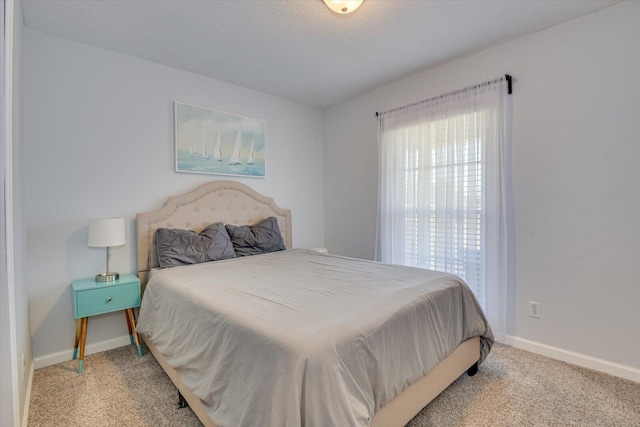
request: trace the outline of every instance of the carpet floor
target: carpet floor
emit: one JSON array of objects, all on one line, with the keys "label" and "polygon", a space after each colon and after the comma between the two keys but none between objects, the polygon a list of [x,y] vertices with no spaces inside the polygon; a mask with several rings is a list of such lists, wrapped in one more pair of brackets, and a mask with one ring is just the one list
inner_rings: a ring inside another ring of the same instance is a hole
[{"label": "carpet floor", "polygon": [[[406,427],[503,426],[585,426],[640,427],[640,384],[562,362],[508,346],[496,345],[476,376],[463,375],[412,420]],[[127,346],[86,357],[83,374],[76,373],[77,361],[72,361],[36,370],[34,374],[28,422],[29,426],[101,427],[110,426],[153,427],[159,426],[188,427],[201,425],[189,408],[179,409],[177,403],[177,390],[145,346],[143,358],[138,357],[134,346]]]}]

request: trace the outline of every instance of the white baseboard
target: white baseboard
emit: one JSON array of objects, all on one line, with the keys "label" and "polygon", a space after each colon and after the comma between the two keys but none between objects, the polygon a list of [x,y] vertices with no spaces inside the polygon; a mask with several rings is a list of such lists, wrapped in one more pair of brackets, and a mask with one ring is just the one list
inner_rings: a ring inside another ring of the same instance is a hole
[{"label": "white baseboard", "polygon": [[574,352],[536,342],[513,336],[507,335],[505,340],[505,344],[549,357],[569,363],[599,371],[612,375],[631,380],[636,382],[640,382],[640,369]]},{"label": "white baseboard", "polygon": [[26,387],[25,400],[22,419],[22,424],[21,422],[22,427],[27,427],[28,422],[30,399],[31,392],[35,367],[35,363],[32,359],[29,370],[29,374]]},{"label": "white baseboard", "polygon": [[[131,344],[130,343],[130,335],[126,335],[121,337],[116,338],[87,345],[85,348],[85,356],[109,350]],[[38,357],[34,359],[35,365],[35,369],[37,369],[72,360],[73,352],[73,348],[69,348],[68,350]]]},{"label": "white baseboard", "polygon": [[[601,359],[536,342],[510,335],[504,335],[504,343],[511,346],[529,351],[569,363],[603,372],[609,374],[637,382],[640,382],[640,369]],[[28,393],[30,393],[31,384],[34,367],[37,369],[71,360],[73,352],[72,347],[68,350],[35,358],[32,364],[28,386]],[[126,335],[117,338],[92,344],[86,346],[84,355],[88,355],[109,350],[130,344],[130,337]],[[496,340],[502,342],[503,340]]]}]

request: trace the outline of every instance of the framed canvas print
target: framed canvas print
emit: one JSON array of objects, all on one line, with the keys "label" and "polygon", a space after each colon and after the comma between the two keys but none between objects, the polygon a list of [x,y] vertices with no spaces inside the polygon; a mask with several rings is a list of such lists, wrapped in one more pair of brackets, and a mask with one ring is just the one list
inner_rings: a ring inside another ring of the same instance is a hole
[{"label": "framed canvas print", "polygon": [[177,172],[229,175],[265,178],[266,159],[265,122],[261,120],[181,103],[175,101],[175,155]]}]

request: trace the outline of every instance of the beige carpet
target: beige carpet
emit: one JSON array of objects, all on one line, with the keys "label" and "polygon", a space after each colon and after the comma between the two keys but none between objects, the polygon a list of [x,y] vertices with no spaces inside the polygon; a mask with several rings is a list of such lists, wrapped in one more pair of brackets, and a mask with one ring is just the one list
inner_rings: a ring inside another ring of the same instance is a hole
[{"label": "beige carpet", "polygon": [[[507,346],[496,346],[475,377],[462,376],[409,423],[409,427],[438,426],[591,426],[640,427],[640,384],[564,363]],[[142,358],[138,357],[133,345],[86,357],[83,375],[76,373],[77,362],[68,362],[37,370],[34,376],[30,407],[29,426],[121,426],[142,427],[169,426],[178,427],[201,426],[189,408],[177,409],[177,392],[146,347]]]}]

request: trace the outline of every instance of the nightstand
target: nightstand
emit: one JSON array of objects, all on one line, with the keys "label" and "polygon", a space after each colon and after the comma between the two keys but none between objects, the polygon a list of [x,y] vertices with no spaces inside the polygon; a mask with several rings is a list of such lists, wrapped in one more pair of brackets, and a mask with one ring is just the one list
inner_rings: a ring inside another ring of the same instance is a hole
[{"label": "nightstand", "polygon": [[78,346],[80,350],[79,355],[78,373],[82,373],[83,367],[84,355],[88,317],[118,311],[124,310],[130,337],[131,344],[136,344],[139,356],[143,356],[138,335],[135,330],[135,320],[133,308],[139,307],[141,298],[140,281],[135,275],[129,274],[120,275],[120,279],[112,282],[97,282],[93,279],[76,280],[72,282],[72,292],[74,316],[77,321],[77,325],[74,348],[73,361],[78,355]]}]

